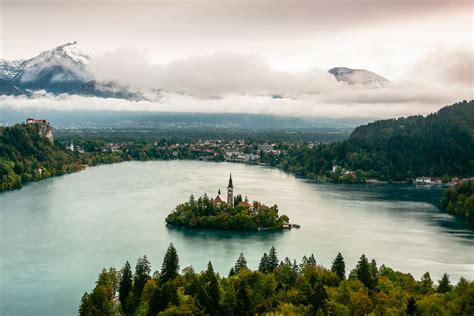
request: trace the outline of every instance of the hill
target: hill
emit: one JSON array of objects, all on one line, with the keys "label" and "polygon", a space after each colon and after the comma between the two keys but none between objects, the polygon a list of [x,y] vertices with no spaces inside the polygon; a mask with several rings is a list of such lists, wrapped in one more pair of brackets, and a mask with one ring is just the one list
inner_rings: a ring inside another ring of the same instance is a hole
[{"label": "hill", "polygon": [[[340,178],[346,175],[348,180],[357,182],[366,178],[375,178],[381,180],[407,181],[419,176],[441,177],[446,176],[466,176],[474,174],[474,101],[464,101],[447,107],[425,117],[421,116],[414,116],[405,118],[382,120],[358,127],[354,130],[347,141],[319,146],[310,149],[306,148],[290,151],[288,157],[281,163],[284,169],[303,175],[312,177],[325,176]],[[333,170],[333,166],[339,166],[338,170]],[[335,176],[333,171],[337,171]]]},{"label": "hill", "polygon": [[20,188],[26,183],[72,172],[77,171],[83,168],[81,160],[79,156],[69,151],[60,144],[56,144],[49,139],[42,128],[36,125],[27,125],[21,124],[10,127],[0,127],[0,191]]}]

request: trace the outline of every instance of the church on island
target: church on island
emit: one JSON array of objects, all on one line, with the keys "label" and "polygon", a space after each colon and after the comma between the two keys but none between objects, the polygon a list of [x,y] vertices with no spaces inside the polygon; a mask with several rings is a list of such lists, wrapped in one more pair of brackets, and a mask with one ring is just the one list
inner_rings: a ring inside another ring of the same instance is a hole
[{"label": "church on island", "polygon": [[[216,206],[216,207],[220,207],[224,204],[232,208],[236,207],[234,197],[234,188],[233,186],[232,175],[230,174],[229,180],[227,188],[227,198],[225,203],[221,196],[221,192],[219,188],[218,193],[218,194],[213,200],[213,201]],[[251,208],[252,204],[248,202],[247,198],[245,198],[245,201],[239,201],[238,205],[236,206],[242,206],[247,208]],[[264,207],[266,206],[262,205],[260,205]]]},{"label": "church on island", "polygon": [[256,201],[249,203],[246,196],[244,200],[240,194],[234,195],[234,188],[232,176],[230,174],[225,200],[222,196],[219,188],[217,196],[213,199],[208,197],[206,193],[196,200],[192,194],[188,201],[177,205],[175,209],[166,217],[165,221],[167,225],[179,227],[201,228],[229,230],[266,230],[299,228],[299,225],[290,224],[288,216],[279,214],[278,206],[276,204],[270,207]]}]

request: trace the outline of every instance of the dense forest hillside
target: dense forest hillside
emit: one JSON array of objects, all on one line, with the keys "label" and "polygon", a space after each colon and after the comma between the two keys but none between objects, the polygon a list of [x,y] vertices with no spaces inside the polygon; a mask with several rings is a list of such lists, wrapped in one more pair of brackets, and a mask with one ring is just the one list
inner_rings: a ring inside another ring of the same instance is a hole
[{"label": "dense forest hillside", "polygon": [[120,271],[114,268],[107,270],[103,269],[92,292],[83,294],[79,308],[79,316],[103,315],[278,315],[474,315],[474,282],[461,278],[456,286],[452,285],[448,275],[444,274],[436,285],[427,271],[418,282],[411,274],[396,271],[384,265],[378,267],[376,262],[362,255],[354,269],[347,273],[344,258],[340,253],[336,256],[330,269],[320,266],[313,255],[303,257],[300,263],[288,258],[280,261],[274,247],[267,253],[263,254],[257,271],[253,271],[248,267],[245,256],[241,253],[235,264],[231,269],[228,277],[223,277],[214,271],[211,261],[206,270],[199,273],[195,272],[192,266],[184,268],[180,274],[179,256],[172,243],[166,252],[160,272],[151,273],[151,265],[146,256],[139,258],[134,273],[128,260]]},{"label": "dense forest hillside", "polygon": [[454,186],[445,191],[444,197],[442,201],[442,207],[448,210],[449,212],[463,216],[469,219],[474,221],[474,181],[464,181]]},{"label": "dense forest hillside", "polygon": [[[464,101],[453,105],[445,107],[436,113],[426,116],[414,116],[405,118],[382,120],[358,127],[353,132],[348,140],[337,143],[333,143],[312,148],[300,148],[290,151],[288,156],[282,162],[283,169],[311,177],[326,176],[332,176],[336,179],[358,182],[367,178],[404,181],[420,176],[442,177],[446,175],[451,176],[466,176],[474,174],[474,101]],[[340,166],[339,174],[334,176],[332,171],[333,165]]]},{"label": "dense forest hillside", "polygon": [[52,142],[41,133],[37,125],[16,125],[11,127],[0,127],[0,191],[20,188],[25,184],[31,181],[39,180],[80,170],[83,166],[80,157],[59,144]]}]

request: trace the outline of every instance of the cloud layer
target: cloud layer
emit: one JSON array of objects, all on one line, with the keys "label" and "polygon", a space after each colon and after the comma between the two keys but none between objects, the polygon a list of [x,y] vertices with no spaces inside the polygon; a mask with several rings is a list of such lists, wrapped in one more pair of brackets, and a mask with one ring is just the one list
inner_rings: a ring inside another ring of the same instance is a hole
[{"label": "cloud layer", "polygon": [[54,95],[38,91],[32,98],[18,97],[0,97],[1,106],[17,108],[37,108],[61,110],[159,111],[273,114],[278,115],[324,117],[373,117],[382,118],[431,113],[446,105],[465,99],[474,99],[472,70],[474,61],[472,52],[460,50],[431,53],[408,70],[406,80],[394,82],[386,88],[372,89],[361,86],[351,86],[338,81],[324,69],[316,68],[297,73],[275,70],[262,58],[257,55],[243,54],[222,54],[202,55],[179,59],[167,64],[154,64],[146,54],[131,50],[118,50],[93,60],[88,66],[87,72],[104,81],[115,81],[132,89],[142,91],[150,101],[134,101],[65,95]]}]

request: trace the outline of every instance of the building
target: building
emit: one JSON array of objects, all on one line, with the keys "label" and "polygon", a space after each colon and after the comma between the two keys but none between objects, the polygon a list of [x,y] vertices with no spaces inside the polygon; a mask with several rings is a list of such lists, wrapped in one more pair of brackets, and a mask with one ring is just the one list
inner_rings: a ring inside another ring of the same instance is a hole
[{"label": "building", "polygon": [[233,186],[232,180],[232,176],[230,173],[229,184],[228,182],[227,193],[227,205],[233,208],[234,206]]},{"label": "building", "polygon": [[27,118],[26,121],[26,125],[33,126],[37,131],[40,136],[47,139],[52,143],[54,142],[54,138],[52,129],[50,126],[48,121],[43,119],[39,119],[39,120],[31,118]]},{"label": "building", "polygon": [[39,119],[39,120],[31,118],[27,118],[26,123],[27,125],[36,124],[45,124],[49,125],[49,122],[48,121],[43,119]]},{"label": "building", "polygon": [[218,194],[214,200],[214,202],[216,206],[216,207],[220,207],[223,203],[223,201],[221,197],[220,198],[221,191],[220,193],[220,188],[218,191]]},{"label": "building", "polygon": [[258,146],[258,151],[269,152],[273,150],[273,145],[271,144],[261,144],[259,145]]}]

